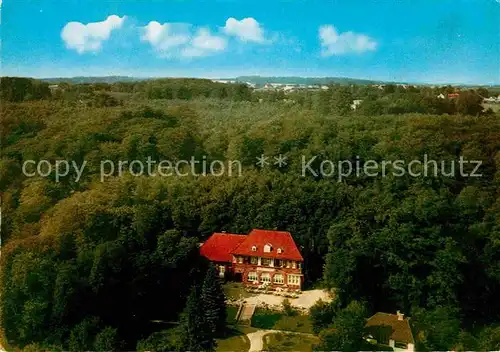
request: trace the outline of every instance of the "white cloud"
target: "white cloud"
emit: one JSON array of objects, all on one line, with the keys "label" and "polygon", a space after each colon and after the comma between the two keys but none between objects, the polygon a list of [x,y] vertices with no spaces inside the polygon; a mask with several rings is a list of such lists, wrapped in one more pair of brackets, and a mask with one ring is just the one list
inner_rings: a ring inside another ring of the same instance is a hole
[{"label": "white cloud", "polygon": [[61,32],[61,38],[65,43],[67,48],[76,50],[80,54],[87,52],[96,52],[100,50],[104,41],[108,40],[113,30],[121,28],[126,17],[127,16],[120,17],[116,15],[110,15],[106,20],[99,22],[93,22],[86,24],[79,22],[70,22],[65,25]]},{"label": "white cloud", "polygon": [[206,56],[217,52],[224,51],[226,47],[227,43],[226,39],[220,36],[211,35],[209,30],[205,28],[201,28],[197,33],[192,39],[189,46],[188,46],[182,51],[181,55],[185,57],[193,57]]},{"label": "white cloud", "polygon": [[346,54],[351,53],[362,53],[368,51],[376,50],[377,44],[372,38],[363,34],[358,34],[350,31],[339,34],[333,25],[324,25],[319,28],[319,36],[322,49],[321,53],[324,56],[329,56]]},{"label": "white cloud", "polygon": [[151,21],[147,26],[143,27],[144,33],[141,39],[150,43],[153,48],[163,57],[197,57],[206,56],[226,50],[227,40],[223,37],[211,34],[209,28],[200,28],[194,35],[191,30],[192,26],[188,24],[172,23],[167,23],[161,24],[155,21]]},{"label": "white cloud", "polygon": [[189,25],[185,24],[171,23],[167,23],[161,24],[156,21],[152,21],[144,27],[144,33],[141,39],[150,43],[157,51],[166,53],[175,48],[186,44],[190,40],[189,31]]},{"label": "white cloud", "polygon": [[248,42],[252,42],[263,43],[267,40],[264,37],[264,31],[258,21],[251,17],[240,20],[235,20],[237,19],[230,17],[232,18],[227,19],[224,29],[226,34],[238,37],[241,41]]}]

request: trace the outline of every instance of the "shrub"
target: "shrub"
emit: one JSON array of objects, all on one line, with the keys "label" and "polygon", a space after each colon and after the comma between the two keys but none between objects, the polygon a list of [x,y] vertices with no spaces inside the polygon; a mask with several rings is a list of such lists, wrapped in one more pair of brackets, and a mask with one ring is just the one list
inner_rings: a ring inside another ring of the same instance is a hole
[{"label": "shrub", "polygon": [[285,315],[289,316],[293,316],[297,314],[297,312],[292,306],[288,298],[285,298],[282,303],[282,307],[285,314]]},{"label": "shrub", "polygon": [[327,328],[333,321],[335,314],[335,308],[332,303],[328,303],[321,300],[319,300],[310,308],[309,313],[310,319],[312,323],[314,333],[319,333],[323,329]]},{"label": "shrub", "polygon": [[94,344],[94,349],[97,351],[113,351],[117,349],[118,342],[117,335],[117,329],[107,326],[100,332],[96,336]]},{"label": "shrub", "polygon": [[178,329],[174,328],[175,329],[166,330],[158,332],[151,334],[148,338],[141,340],[137,343],[137,351],[154,351],[156,352],[177,350],[178,345],[179,345],[178,341],[179,333]]}]

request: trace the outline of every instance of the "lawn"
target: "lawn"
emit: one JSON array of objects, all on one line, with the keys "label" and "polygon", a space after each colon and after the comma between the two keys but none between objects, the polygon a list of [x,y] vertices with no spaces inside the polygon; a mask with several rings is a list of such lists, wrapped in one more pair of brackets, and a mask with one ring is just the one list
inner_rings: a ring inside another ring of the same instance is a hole
[{"label": "lawn", "polygon": [[239,307],[237,306],[227,305],[226,308],[226,313],[227,315],[226,320],[226,324],[231,325],[236,323],[236,316],[239,309]]},{"label": "lawn", "polygon": [[237,300],[241,298],[245,298],[250,297],[255,295],[250,293],[246,291],[245,292],[244,286],[242,283],[236,282],[228,282],[223,285],[223,289],[227,299]]},{"label": "lawn", "polygon": [[252,318],[251,326],[256,328],[282,330],[306,333],[312,333],[312,325],[308,315],[301,314],[297,313],[291,316],[287,316],[282,312],[269,309],[257,308]]},{"label": "lawn", "polygon": [[217,344],[216,351],[219,352],[245,352],[249,350],[250,346],[250,342],[244,332],[238,330],[234,328],[227,328],[225,336],[218,339],[216,339]]},{"label": "lawn", "polygon": [[286,351],[292,351],[311,352],[314,345],[319,343],[319,338],[313,336],[299,335],[279,333],[272,333],[264,335],[264,350],[269,352]]}]

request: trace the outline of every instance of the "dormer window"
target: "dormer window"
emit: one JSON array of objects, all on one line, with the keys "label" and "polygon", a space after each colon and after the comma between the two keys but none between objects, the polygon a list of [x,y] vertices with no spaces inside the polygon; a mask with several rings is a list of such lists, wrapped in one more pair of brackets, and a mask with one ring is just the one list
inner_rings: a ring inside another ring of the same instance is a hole
[{"label": "dormer window", "polygon": [[277,251],[278,254],[280,254],[284,251],[283,250],[282,248],[278,248]]},{"label": "dormer window", "polygon": [[271,252],[272,251],[272,247],[271,244],[266,244],[264,247],[263,251],[267,253]]},{"label": "dormer window", "polygon": [[255,245],[253,246],[252,247],[252,251],[255,251],[253,252],[257,251],[257,247]]}]

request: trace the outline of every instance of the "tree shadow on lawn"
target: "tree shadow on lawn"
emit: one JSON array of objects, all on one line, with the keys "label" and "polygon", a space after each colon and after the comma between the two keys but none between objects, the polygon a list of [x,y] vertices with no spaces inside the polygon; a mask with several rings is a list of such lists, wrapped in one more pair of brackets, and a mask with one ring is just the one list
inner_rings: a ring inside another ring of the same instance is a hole
[{"label": "tree shadow on lawn", "polygon": [[226,328],[222,334],[223,335],[216,337],[221,339],[230,338],[236,336],[245,335],[245,333],[240,330],[235,326],[226,326]]},{"label": "tree shadow on lawn", "polygon": [[228,325],[235,324],[236,322],[236,318],[239,308],[238,306],[232,306],[228,305],[226,308],[226,324]]},{"label": "tree shadow on lawn", "polygon": [[251,326],[256,328],[265,329],[273,329],[277,322],[283,317],[282,313],[270,310],[256,309],[256,310],[252,318]]},{"label": "tree shadow on lawn", "polygon": [[250,342],[247,337],[245,332],[240,330],[234,326],[227,326],[222,336],[221,336],[216,339],[217,343],[216,351],[242,351],[240,352],[248,351],[250,347]]},{"label": "tree shadow on lawn", "polygon": [[251,326],[255,328],[263,329],[280,330],[298,332],[313,334],[312,325],[308,315],[300,314],[287,315],[282,312],[269,309],[257,308],[252,318]]}]

